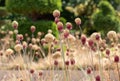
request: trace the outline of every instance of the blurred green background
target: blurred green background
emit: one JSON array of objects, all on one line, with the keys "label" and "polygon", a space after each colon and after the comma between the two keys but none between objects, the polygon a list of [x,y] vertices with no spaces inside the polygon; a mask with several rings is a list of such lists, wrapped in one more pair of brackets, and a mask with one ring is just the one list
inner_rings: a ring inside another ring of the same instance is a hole
[{"label": "blurred green background", "polygon": [[58,32],[56,28],[56,24],[54,22],[54,17],[52,16],[52,12],[56,9],[60,10],[61,12],[61,16],[60,20],[65,24],[67,22],[71,22],[73,25],[73,32],[77,30],[78,30],[78,28],[75,24],[74,20],[76,17],[80,17],[82,21],[81,28],[82,26],[83,33],[89,35],[95,31],[102,32],[103,37],[108,31],[112,30],[116,30],[114,31],[119,32],[120,30],[120,0],[0,0],[0,27],[5,26],[6,28],[11,27],[10,23],[14,20],[17,20],[19,24],[19,33],[25,34],[26,33],[31,34],[30,30],[29,30],[31,25],[35,25],[37,27],[37,31],[40,31],[46,33],[48,29],[52,29],[53,31],[53,33],[56,37]]}]

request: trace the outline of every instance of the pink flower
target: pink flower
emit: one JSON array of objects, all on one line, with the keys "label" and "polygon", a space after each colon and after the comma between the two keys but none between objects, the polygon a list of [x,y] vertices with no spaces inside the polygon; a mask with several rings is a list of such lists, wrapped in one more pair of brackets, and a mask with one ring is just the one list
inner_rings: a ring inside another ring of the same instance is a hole
[{"label": "pink flower", "polygon": [[81,19],[80,18],[76,18],[75,21],[76,24],[79,25],[81,24]]},{"label": "pink flower", "polygon": [[60,11],[58,10],[54,10],[53,12],[53,16],[56,17],[60,17]]},{"label": "pink flower", "polygon": [[35,26],[31,26],[31,32],[34,33],[36,29],[36,27]]},{"label": "pink flower", "polygon": [[57,25],[58,30],[61,32],[63,29],[63,23],[62,22],[58,22]]},{"label": "pink flower", "polygon": [[69,22],[67,22],[66,25],[67,29],[71,30],[72,28],[72,24]]}]

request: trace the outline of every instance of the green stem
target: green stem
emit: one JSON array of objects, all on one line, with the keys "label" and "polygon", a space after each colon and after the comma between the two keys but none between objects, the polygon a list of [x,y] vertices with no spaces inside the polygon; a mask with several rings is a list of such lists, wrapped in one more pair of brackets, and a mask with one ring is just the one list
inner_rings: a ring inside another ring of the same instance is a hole
[{"label": "green stem", "polygon": [[64,51],[63,46],[60,35],[59,36],[60,40],[60,44],[62,53],[62,55],[64,66],[66,78],[67,80],[65,81],[68,81],[67,70],[67,68],[65,66],[65,62]]}]

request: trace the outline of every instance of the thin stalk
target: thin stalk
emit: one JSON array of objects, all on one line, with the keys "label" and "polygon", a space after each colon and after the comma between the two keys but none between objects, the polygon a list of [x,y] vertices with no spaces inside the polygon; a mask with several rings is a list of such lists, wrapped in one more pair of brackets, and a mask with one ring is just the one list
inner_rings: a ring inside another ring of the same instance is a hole
[{"label": "thin stalk", "polygon": [[103,73],[102,72],[103,68],[101,62],[101,54],[99,49],[99,45],[97,43],[97,49],[99,56],[99,69],[100,71],[99,72],[101,76],[101,81],[103,81]]},{"label": "thin stalk", "polygon": [[95,79],[95,74],[94,63],[93,54],[91,48],[90,51],[91,63],[93,71],[93,75]]},{"label": "thin stalk", "polygon": [[120,81],[120,73],[118,63],[116,63],[117,67],[118,77],[119,81]]},{"label": "thin stalk", "polygon": [[79,24],[80,34],[81,36],[82,34],[82,29],[80,25]]},{"label": "thin stalk", "polygon": [[65,66],[65,62],[64,51],[62,41],[60,35],[59,36],[60,40],[59,38],[60,42],[60,43],[62,54],[63,61],[64,65],[63,63],[64,67],[65,70],[64,70],[66,77],[66,81],[68,81],[68,76],[67,78],[68,74],[67,76],[67,70]]}]

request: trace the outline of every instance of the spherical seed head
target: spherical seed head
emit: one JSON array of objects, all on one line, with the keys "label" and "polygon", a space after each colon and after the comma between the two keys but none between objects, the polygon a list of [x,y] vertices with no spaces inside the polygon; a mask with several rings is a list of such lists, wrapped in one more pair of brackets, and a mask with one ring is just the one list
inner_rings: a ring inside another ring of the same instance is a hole
[{"label": "spherical seed head", "polygon": [[60,33],[63,29],[63,23],[62,22],[58,22],[57,25],[58,31],[60,31]]},{"label": "spherical seed head", "polygon": [[73,65],[75,64],[75,60],[73,59],[70,60],[72,66]]},{"label": "spherical seed head", "polygon": [[12,23],[12,27],[15,29],[19,28],[18,27],[18,22],[14,20]]},{"label": "spherical seed head", "polygon": [[95,37],[96,37],[96,40],[100,40],[100,37],[97,33]]},{"label": "spherical seed head", "polygon": [[54,21],[56,24],[60,21],[60,20],[57,16]]},{"label": "spherical seed head", "polygon": [[81,19],[80,18],[76,18],[75,21],[76,24],[79,25],[81,24]]},{"label": "spherical seed head", "polygon": [[119,56],[116,55],[114,58],[114,62],[118,63],[119,61]]},{"label": "spherical seed head", "polygon": [[69,35],[69,31],[70,30],[66,29],[64,31],[64,38],[67,38]]},{"label": "spherical seed head", "polygon": [[58,10],[54,10],[53,12],[53,16],[56,17],[60,17],[60,11]]},{"label": "spherical seed head", "polygon": [[0,51],[0,56],[3,56],[3,51]]},{"label": "spherical seed head", "polygon": [[110,56],[108,55],[110,55],[110,50],[108,49],[106,49],[106,55]]},{"label": "spherical seed head", "polygon": [[39,76],[42,76],[43,74],[43,72],[39,72]]},{"label": "spherical seed head", "polygon": [[100,76],[98,74],[95,78],[96,81],[101,81]]},{"label": "spherical seed head", "polygon": [[34,69],[31,69],[30,72],[32,75],[34,73]]},{"label": "spherical seed head", "polygon": [[8,48],[5,52],[6,55],[10,55],[14,53],[14,51],[13,50],[9,48],[9,50]]},{"label": "spherical seed head", "polygon": [[52,30],[50,29],[49,28],[48,33],[52,33]]},{"label": "spherical seed head", "polygon": [[20,52],[22,49],[22,45],[20,44],[18,44],[14,46],[15,51]]},{"label": "spherical seed head", "polygon": [[45,38],[46,42],[50,43],[54,41],[55,37],[50,33],[49,33],[45,35]]},{"label": "spherical seed head", "polygon": [[91,47],[92,47],[94,43],[93,40],[89,39],[88,41],[88,45]]},{"label": "spherical seed head", "polygon": [[20,35],[17,35],[17,39],[19,40],[23,40],[23,38],[24,38],[22,34],[18,34]]},{"label": "spherical seed head", "polygon": [[36,29],[36,27],[35,26],[31,26],[31,32],[34,33]]},{"label": "spherical seed head", "polygon": [[91,68],[87,68],[87,74],[91,74]]},{"label": "spherical seed head", "polygon": [[108,39],[110,39],[112,41],[117,39],[117,33],[114,31],[109,31],[107,34]]},{"label": "spherical seed head", "polygon": [[55,67],[56,66],[58,65],[58,61],[56,59],[54,62]]},{"label": "spherical seed head", "polygon": [[68,66],[69,66],[69,61],[65,61],[65,65]]},{"label": "spherical seed head", "polygon": [[66,25],[67,29],[71,30],[72,28],[72,24],[69,22],[67,22]]},{"label": "spherical seed head", "polygon": [[81,41],[84,46],[86,42],[86,36],[84,35],[81,36]]}]

